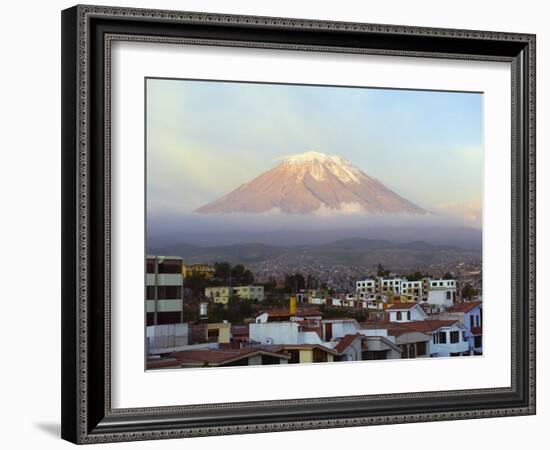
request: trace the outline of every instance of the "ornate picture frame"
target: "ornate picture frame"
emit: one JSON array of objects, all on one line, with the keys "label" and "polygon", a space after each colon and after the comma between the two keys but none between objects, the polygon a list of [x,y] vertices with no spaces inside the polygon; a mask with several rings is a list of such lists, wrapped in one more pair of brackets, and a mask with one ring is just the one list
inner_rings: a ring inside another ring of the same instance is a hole
[{"label": "ornate picture frame", "polygon": [[[295,19],[228,15],[78,5],[62,12],[62,438],[78,444],[340,427],[478,418],[535,414],[535,35],[524,34]],[[111,45],[117,41],[131,41],[208,46],[257,48],[358,54],[507,62],[511,65],[512,205],[510,216],[512,230],[511,337],[511,386],[479,389],[286,399],[264,401],[144,407],[119,409],[112,407],[111,304],[111,171]]]}]

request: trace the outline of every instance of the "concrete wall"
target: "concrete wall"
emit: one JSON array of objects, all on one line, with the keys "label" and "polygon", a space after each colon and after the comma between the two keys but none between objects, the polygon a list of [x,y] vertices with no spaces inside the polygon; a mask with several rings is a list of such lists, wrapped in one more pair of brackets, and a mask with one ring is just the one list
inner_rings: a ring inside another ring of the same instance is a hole
[{"label": "concrete wall", "polygon": [[357,338],[344,352],[344,356],[340,357],[340,360],[345,361],[358,361],[362,360],[361,338]]},{"label": "concrete wall", "polygon": [[[457,291],[454,289],[438,289],[436,290],[430,289],[428,293],[428,303],[437,305],[452,306],[453,304],[453,292]],[[450,293],[449,298],[447,297],[447,293]]]},{"label": "concrete wall", "polygon": [[269,322],[267,323],[253,323],[249,325],[249,332],[250,340],[258,342],[262,344],[298,344],[299,342],[298,324],[293,322]]},{"label": "concrete wall", "polygon": [[[157,312],[178,312],[182,310],[183,301],[180,299],[168,299],[166,300],[157,300]],[[146,313],[153,313],[155,310],[155,300],[146,300]]]},{"label": "concrete wall", "polygon": [[[157,284],[165,286],[181,286],[183,282],[183,278],[181,274],[157,274]],[[155,274],[146,274],[146,284],[149,286],[155,286]]]},{"label": "concrete wall", "polygon": [[[332,338],[339,338],[344,336],[348,334],[356,334],[359,330],[357,323],[353,321],[334,321],[336,322],[329,322],[332,323]],[[325,329],[325,325],[323,328],[323,334],[324,340],[326,340]],[[324,325],[328,322],[324,321]]]},{"label": "concrete wall", "polygon": [[181,323],[179,324],[170,324],[164,325],[148,326],[146,330],[146,334],[149,344],[149,349],[150,353],[156,353],[180,347],[187,346],[188,344],[189,329],[187,323]]},{"label": "concrete wall", "polygon": [[313,350],[309,349],[305,349],[303,350],[299,350],[299,362],[302,363],[312,363],[313,361]]},{"label": "concrete wall", "polygon": [[[469,351],[469,343],[466,337],[467,331],[461,326],[456,324],[451,327],[439,331],[434,333],[435,338],[432,338],[431,349],[431,354],[435,356],[445,357],[450,355],[450,353],[463,353]],[[460,334],[458,343],[450,343],[450,333],[453,331],[458,331]],[[446,343],[439,343],[437,334],[440,332],[446,333]]]}]

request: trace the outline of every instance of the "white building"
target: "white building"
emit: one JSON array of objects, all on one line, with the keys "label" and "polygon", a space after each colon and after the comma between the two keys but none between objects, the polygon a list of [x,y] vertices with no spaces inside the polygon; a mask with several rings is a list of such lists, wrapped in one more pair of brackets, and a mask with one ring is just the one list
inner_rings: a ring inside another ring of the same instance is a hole
[{"label": "white building", "polygon": [[429,278],[424,278],[420,280],[411,281],[405,278],[396,277],[392,278],[377,277],[374,279],[369,279],[361,280],[356,282],[356,291],[360,298],[369,298],[365,296],[380,295],[380,294],[391,295],[398,295],[418,302],[421,301],[431,304],[449,306],[456,302],[456,295],[457,285],[455,280],[448,279],[444,279],[437,280]]},{"label": "white building", "polygon": [[183,293],[182,258],[178,257],[160,256],[147,256],[146,263],[146,303],[147,325],[156,325],[163,324],[178,323],[182,321]]},{"label": "white building", "polygon": [[389,322],[396,322],[400,323],[404,322],[419,321],[428,319],[427,315],[422,308],[418,303],[404,302],[398,302],[394,303],[386,309],[389,314]]},{"label": "white building", "polygon": [[249,333],[250,341],[264,345],[300,345],[304,344],[313,345],[322,345],[324,344],[318,334],[313,331],[303,331],[297,322],[290,322],[283,321],[277,322],[251,323],[249,326]]},{"label": "white building", "polygon": [[433,330],[431,349],[431,356],[436,356],[441,357],[469,355],[469,345],[466,326],[456,320],[453,324],[443,325],[438,328]]},{"label": "white building", "polygon": [[334,339],[341,338],[347,335],[353,335],[359,332],[360,328],[359,324],[355,319],[349,318],[339,318],[337,319],[326,319],[322,320],[322,337],[324,341],[330,341]]},{"label": "white building", "polygon": [[427,303],[437,305],[448,306],[452,306],[456,301],[456,291],[457,286],[455,280],[429,280],[429,286]]},{"label": "white building", "polygon": [[454,305],[445,312],[439,315],[441,319],[455,319],[464,324],[468,331],[467,335],[469,344],[470,353],[479,355],[482,354],[482,301],[469,301],[468,302],[458,303]]}]

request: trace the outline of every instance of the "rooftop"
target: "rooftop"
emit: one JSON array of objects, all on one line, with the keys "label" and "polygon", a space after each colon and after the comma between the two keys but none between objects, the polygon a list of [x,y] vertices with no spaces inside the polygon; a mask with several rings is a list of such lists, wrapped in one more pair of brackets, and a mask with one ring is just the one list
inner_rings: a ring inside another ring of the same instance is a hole
[{"label": "rooftop", "polygon": [[351,345],[352,345],[355,340],[362,337],[362,335],[358,333],[354,334],[348,334],[343,337],[338,343],[335,347],[335,349],[338,353],[342,353],[344,351]]},{"label": "rooftop", "polygon": [[458,303],[454,305],[448,309],[448,312],[461,312],[466,313],[481,305],[483,303],[480,301],[466,301],[468,302]]},{"label": "rooftop", "polygon": [[183,351],[174,353],[173,357],[177,360],[180,365],[192,365],[199,366],[207,364],[213,366],[217,366],[226,364],[256,355],[274,356],[283,359],[290,359],[290,356],[282,351],[282,347],[273,347],[269,349],[261,347],[247,347],[240,349],[224,349],[217,350],[207,349]]},{"label": "rooftop", "polygon": [[394,302],[386,309],[389,310],[409,310],[418,305],[418,302]]},{"label": "rooftop", "polygon": [[388,333],[396,336],[410,332],[418,332],[428,334],[430,334],[442,328],[450,327],[456,323],[461,323],[457,320],[433,320],[430,319],[426,320],[397,323],[399,322],[392,322],[388,329]]}]

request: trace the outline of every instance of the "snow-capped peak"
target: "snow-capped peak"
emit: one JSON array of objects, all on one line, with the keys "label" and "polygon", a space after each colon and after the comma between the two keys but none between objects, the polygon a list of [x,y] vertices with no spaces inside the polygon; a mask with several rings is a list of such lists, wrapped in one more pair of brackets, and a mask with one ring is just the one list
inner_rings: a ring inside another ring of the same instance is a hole
[{"label": "snow-capped peak", "polygon": [[425,211],[393,192],[376,179],[371,177],[340,156],[328,155],[314,151],[308,152],[279,159],[280,163],[222,197],[198,208],[195,212],[202,213],[269,213],[276,211],[288,214],[331,214],[336,211],[348,214],[363,212],[374,213],[397,213],[424,214]]},{"label": "snow-capped peak", "polygon": [[360,183],[361,171],[355,167],[348,161],[337,155],[327,155],[323,153],[315,151],[309,151],[304,153],[285,157],[283,163],[290,166],[292,171],[296,172],[300,180],[308,172],[316,181],[321,181],[325,179],[327,170],[337,177],[341,181],[345,183]]},{"label": "snow-capped peak", "polygon": [[293,163],[301,163],[313,161],[317,161],[323,163],[327,161],[330,157],[330,156],[320,152],[314,151],[309,151],[304,153],[292,155],[284,158],[284,162]]}]

